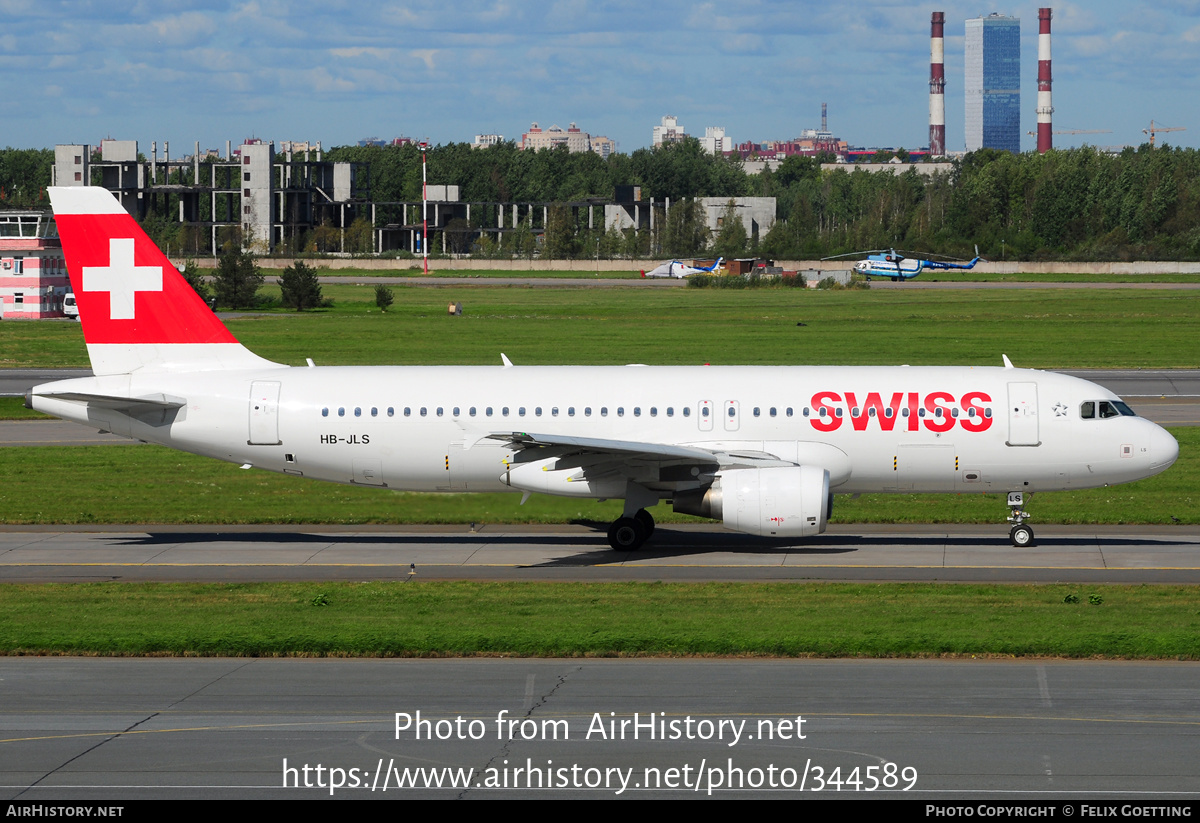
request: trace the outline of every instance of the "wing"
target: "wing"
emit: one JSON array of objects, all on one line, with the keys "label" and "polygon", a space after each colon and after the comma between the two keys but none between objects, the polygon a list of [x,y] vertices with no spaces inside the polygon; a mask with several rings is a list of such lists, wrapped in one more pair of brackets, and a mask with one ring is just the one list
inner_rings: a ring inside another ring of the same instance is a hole
[{"label": "wing", "polygon": [[[773,454],[757,451],[721,451],[695,446],[517,432],[487,434],[485,438],[502,442],[515,452],[513,470],[520,470],[523,464],[536,465],[540,473],[567,472],[570,481],[582,486],[622,488],[625,482],[633,482],[662,492],[707,486],[719,472],[736,468],[796,465]],[[549,490],[541,487],[544,481],[539,479],[539,490]]]}]

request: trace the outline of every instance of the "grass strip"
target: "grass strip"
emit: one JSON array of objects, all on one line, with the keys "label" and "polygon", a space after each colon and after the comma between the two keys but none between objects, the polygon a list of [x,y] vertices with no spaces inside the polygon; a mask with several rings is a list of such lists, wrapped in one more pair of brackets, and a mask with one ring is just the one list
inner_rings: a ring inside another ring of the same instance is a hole
[{"label": "grass strip", "polygon": [[226,584],[149,584],[7,585],[0,587],[0,654],[407,657],[495,655],[533,657],[697,656],[848,657],[1009,656],[1194,660],[1200,657],[1200,614],[1196,587],[1075,585],[797,584],[532,583],[422,582]]},{"label": "grass strip", "polygon": [[[311,356],[319,365],[426,364],[499,364],[501,351],[518,364],[685,364],[998,365],[1003,352],[1019,367],[1038,368],[1200,368],[1200,292],[1176,290],[883,290],[869,291],[657,289],[548,289],[475,285],[438,288],[394,286],[395,304],[384,314],[375,307],[373,286],[346,284],[323,288],[335,302],[332,309],[302,313],[277,311],[233,318],[227,324],[236,337],[256,353],[278,362],[301,365]],[[0,323],[0,367],[86,367],[89,363],[78,323],[41,321]],[[447,317],[447,304],[463,302],[463,317]]]},{"label": "grass strip", "polygon": [[23,397],[0,397],[0,420],[29,420],[33,419],[50,420],[57,419],[52,416],[43,414],[34,410],[25,408]]}]

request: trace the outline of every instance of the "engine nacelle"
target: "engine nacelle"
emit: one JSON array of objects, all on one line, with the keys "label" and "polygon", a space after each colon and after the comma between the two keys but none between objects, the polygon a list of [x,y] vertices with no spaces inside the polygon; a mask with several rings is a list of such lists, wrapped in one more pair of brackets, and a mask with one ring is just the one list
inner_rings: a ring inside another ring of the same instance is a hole
[{"label": "engine nacelle", "polygon": [[817,535],[825,531],[832,507],[832,497],[828,471],[814,466],[800,466],[733,470],[723,472],[710,488],[677,493],[674,499],[673,511],[722,520],[725,528],[754,535],[788,537]]}]

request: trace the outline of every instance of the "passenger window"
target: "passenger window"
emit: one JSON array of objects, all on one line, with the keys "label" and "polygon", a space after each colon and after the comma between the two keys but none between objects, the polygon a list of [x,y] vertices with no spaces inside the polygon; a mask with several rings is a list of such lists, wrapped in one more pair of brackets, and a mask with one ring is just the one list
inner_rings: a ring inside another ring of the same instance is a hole
[{"label": "passenger window", "polygon": [[453,416],[457,418],[458,417],[460,416],[460,407],[454,407],[453,410]]},{"label": "passenger window", "polygon": [[404,410],[404,416],[407,417],[411,416],[411,407],[405,407]]},{"label": "passenger window", "polygon": [[509,414],[509,407],[502,407],[502,411],[501,409],[502,416],[507,417]]},{"label": "passenger window", "polygon": [[518,410],[518,416],[523,417],[526,415],[526,411],[525,407],[519,407]]},{"label": "passenger window", "polygon": [[624,408],[622,407],[617,407],[617,408],[616,412],[618,417],[623,417],[624,413]]},{"label": "passenger window", "polygon": [[387,416],[389,417],[393,417],[394,415],[394,407],[388,407],[387,412]]},{"label": "passenger window", "polygon": [[636,417],[640,417],[641,411],[640,407],[634,407],[633,412],[634,416]]},{"label": "passenger window", "polygon": [[477,408],[475,407],[470,407],[469,410],[469,416],[474,417],[476,416],[477,412]]},{"label": "passenger window", "polygon": [[607,407],[601,407],[600,412],[600,416],[602,417],[606,417],[608,413]]},{"label": "passenger window", "polygon": [[690,407],[685,407],[682,409],[682,413],[684,417],[690,417]]},{"label": "passenger window", "polygon": [[586,417],[590,417],[592,413],[592,411],[591,407],[585,407],[584,410],[584,416]]},{"label": "passenger window", "polygon": [[535,416],[539,417],[542,416],[542,408],[540,407],[536,407],[535,410]]},{"label": "passenger window", "polygon": [[328,417],[329,413],[329,411],[328,407],[324,407],[326,408],[323,408],[321,413],[323,417]]},{"label": "passenger window", "polygon": [[343,407],[339,407],[338,412],[338,416],[340,417],[344,417],[345,415],[345,408]]},{"label": "passenger window", "polygon": [[852,418],[858,418],[860,415],[860,411],[858,407],[853,407],[850,413]]},{"label": "passenger window", "polygon": [[552,407],[551,412],[551,416],[555,417],[558,416],[558,407]]},{"label": "passenger window", "polygon": [[437,417],[442,417],[444,412],[443,407],[437,407],[436,412]]},{"label": "passenger window", "polygon": [[427,408],[425,407],[421,407],[420,410],[420,416],[425,417],[427,416]]},{"label": "passenger window", "polygon": [[373,417],[377,417],[378,415],[378,408],[376,407],[372,407],[371,410],[371,416]]},{"label": "passenger window", "polygon": [[773,418],[777,416],[777,410],[775,407],[771,407],[769,411],[770,416]]},{"label": "passenger window", "polygon": [[674,413],[673,407],[667,407],[666,412],[666,416],[669,417],[673,417]]},{"label": "passenger window", "polygon": [[758,418],[761,414],[760,408],[758,407],[754,407],[753,412],[753,416]]},{"label": "passenger window", "polygon": [[486,407],[485,411],[485,415],[489,417],[493,416],[493,407]]},{"label": "passenger window", "polygon": [[706,418],[709,417],[709,409],[707,406],[702,409],[702,416]]},{"label": "passenger window", "polygon": [[574,417],[575,415],[575,407],[569,407],[567,411],[568,416],[570,417]]},{"label": "passenger window", "polygon": [[357,417],[361,417],[361,407],[356,407],[354,410],[354,416]]},{"label": "passenger window", "polygon": [[656,417],[657,415],[657,408],[655,407],[651,407],[649,412],[651,417]]}]

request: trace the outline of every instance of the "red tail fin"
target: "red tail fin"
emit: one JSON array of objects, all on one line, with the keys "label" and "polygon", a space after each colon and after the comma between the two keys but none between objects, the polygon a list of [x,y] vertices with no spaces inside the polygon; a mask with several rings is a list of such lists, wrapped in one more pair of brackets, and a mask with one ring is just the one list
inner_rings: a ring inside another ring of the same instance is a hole
[{"label": "red tail fin", "polygon": [[56,222],[93,367],[97,374],[125,373],[143,367],[234,368],[269,364],[245,350],[108,190],[98,187],[53,187],[49,189]]}]

